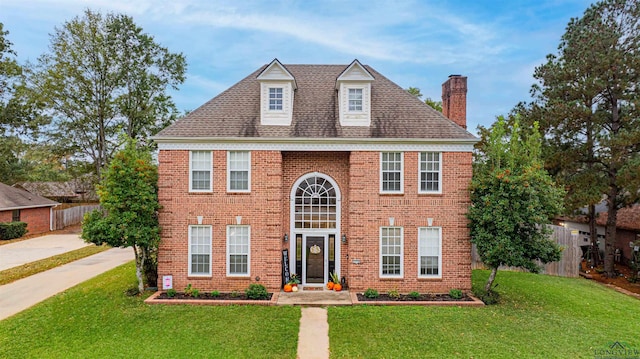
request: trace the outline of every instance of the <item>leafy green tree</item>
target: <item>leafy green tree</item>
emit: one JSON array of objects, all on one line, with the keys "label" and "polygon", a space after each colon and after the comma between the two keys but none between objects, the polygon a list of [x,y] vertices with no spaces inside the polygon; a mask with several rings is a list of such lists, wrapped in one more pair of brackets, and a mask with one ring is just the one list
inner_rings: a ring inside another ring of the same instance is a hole
[{"label": "leafy green tree", "polygon": [[158,44],[126,15],[109,13],[105,15],[87,9],[82,17],[77,17],[57,28],[51,38],[50,51],[39,58],[36,66],[29,67],[29,85],[32,95],[54,115],[54,125],[49,137],[62,146],[66,146],[79,157],[88,159],[94,164],[95,172],[99,177],[103,167],[108,163],[114,152],[120,148],[119,138],[122,133],[139,140],[145,140],[175,118],[175,106],[166,92],[168,87],[175,88],[185,80],[186,62],[183,54],[174,54]]},{"label": "leafy green tree", "polygon": [[484,288],[489,293],[500,265],[522,267],[535,273],[540,269],[535,260],[545,263],[560,260],[561,249],[548,238],[549,231],[545,225],[549,223],[553,217],[561,212],[564,191],[557,186],[542,167],[540,136],[536,127],[530,134],[520,127],[518,118],[512,119],[513,127],[508,135],[505,119],[500,116],[488,131],[482,131],[487,135],[477,153],[471,187],[471,206],[468,212],[472,241],[476,246],[481,259],[492,271]]},{"label": "leafy green tree", "polygon": [[420,89],[415,87],[410,87],[405,90],[408,92],[408,93],[420,99],[422,98],[423,94],[422,94]]},{"label": "leafy green tree", "polygon": [[608,212],[606,227],[604,270],[610,276],[614,275],[614,249],[616,233],[617,210],[639,200],[638,186],[640,155],[640,68],[640,2],[628,0],[605,0],[590,6],[581,18],[575,18],[570,21],[560,43],[558,55],[548,55],[546,63],[536,69],[534,76],[539,82],[531,88],[536,100],[523,111],[528,122],[539,121],[545,143],[545,159],[558,181],[568,187],[567,208],[572,209],[588,206],[591,225],[592,241],[595,241],[595,204],[606,197]]},{"label": "leafy green tree", "polygon": [[425,103],[436,110],[440,112],[442,112],[442,102],[433,100],[430,98],[426,98],[425,101]]},{"label": "leafy green tree", "polygon": [[124,149],[116,153],[113,159],[103,174],[103,178],[98,186],[98,193],[103,211],[96,210],[86,214],[83,223],[81,237],[86,241],[100,245],[105,243],[115,247],[132,247],[135,253],[136,269],[136,275],[138,279],[138,288],[141,293],[144,289],[143,272],[148,285],[155,285],[157,280],[157,250],[160,239],[159,232],[158,213],[159,207],[157,192],[157,184],[158,176],[157,167],[153,165],[151,155],[148,149],[138,146],[134,140],[128,140]]}]

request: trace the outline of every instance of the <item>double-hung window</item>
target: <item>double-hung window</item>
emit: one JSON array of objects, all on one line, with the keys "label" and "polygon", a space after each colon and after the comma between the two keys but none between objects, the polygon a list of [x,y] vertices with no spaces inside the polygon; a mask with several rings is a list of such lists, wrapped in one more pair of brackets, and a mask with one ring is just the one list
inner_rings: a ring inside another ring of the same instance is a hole
[{"label": "double-hung window", "polygon": [[270,87],[269,90],[269,110],[272,111],[282,111],[283,109],[283,88],[281,87]]},{"label": "double-hung window", "polygon": [[20,209],[16,209],[12,211],[12,222],[16,222],[20,221],[20,217],[21,213],[20,214]]},{"label": "double-hung window", "polygon": [[250,227],[245,225],[231,225],[227,227],[227,276],[250,276]]},{"label": "double-hung window", "polygon": [[403,193],[403,152],[381,152],[380,169],[380,193]]},{"label": "double-hung window", "polygon": [[348,88],[348,108],[349,112],[363,112],[363,88]]},{"label": "double-hung window", "polygon": [[380,227],[380,277],[403,278],[403,227]]},{"label": "double-hung window", "polygon": [[441,152],[419,152],[419,193],[441,193],[442,182],[441,169]]},{"label": "double-hung window", "polygon": [[207,192],[212,191],[212,151],[190,151],[190,191],[197,192]]},{"label": "double-hung window", "polygon": [[227,183],[228,185],[227,190],[231,192],[250,192],[251,172],[251,153],[248,151],[229,151],[227,158]]},{"label": "double-hung window", "polygon": [[189,269],[188,274],[191,276],[211,276],[211,236],[212,230],[210,225],[193,225],[189,227]]},{"label": "double-hung window", "polygon": [[433,277],[440,278],[442,274],[441,271],[441,227],[420,227],[418,230],[418,264],[419,268],[418,277]]}]

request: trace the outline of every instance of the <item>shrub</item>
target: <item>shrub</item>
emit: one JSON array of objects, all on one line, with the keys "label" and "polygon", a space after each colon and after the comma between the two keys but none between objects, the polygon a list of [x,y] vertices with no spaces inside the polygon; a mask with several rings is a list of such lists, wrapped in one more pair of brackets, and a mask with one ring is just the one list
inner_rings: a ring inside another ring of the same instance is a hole
[{"label": "shrub", "polygon": [[249,285],[249,286],[245,291],[245,293],[249,299],[259,300],[264,299],[268,299],[269,295],[264,285],[253,283]]},{"label": "shrub", "polygon": [[391,290],[387,293],[390,298],[395,299],[399,299],[400,297],[399,291],[396,289],[392,290]]},{"label": "shrub", "polygon": [[196,298],[199,296],[199,290],[195,288],[193,288],[191,284],[188,284],[184,291],[184,293],[186,296],[190,296]]},{"label": "shrub", "polygon": [[480,289],[474,289],[473,293],[477,298],[481,300],[487,305],[491,305],[498,304],[500,300],[500,294],[493,290],[487,292],[482,288],[478,288]]},{"label": "shrub", "polygon": [[24,235],[27,233],[27,223],[23,222],[8,222],[6,223],[0,223],[0,240],[8,240],[22,237]]},{"label": "shrub", "polygon": [[458,289],[451,289],[449,292],[449,296],[454,299],[461,299],[463,295],[462,291]]},{"label": "shrub", "polygon": [[168,289],[166,293],[169,298],[173,298],[177,293],[175,289]]},{"label": "shrub", "polygon": [[377,290],[370,288],[369,288],[364,292],[363,296],[370,299],[374,299],[379,297],[379,294]]},{"label": "shrub", "polygon": [[416,300],[420,298],[420,293],[415,291],[411,292],[408,295],[411,299]]},{"label": "shrub", "polygon": [[210,293],[211,297],[218,297],[220,294],[220,292],[216,290],[215,290]]}]

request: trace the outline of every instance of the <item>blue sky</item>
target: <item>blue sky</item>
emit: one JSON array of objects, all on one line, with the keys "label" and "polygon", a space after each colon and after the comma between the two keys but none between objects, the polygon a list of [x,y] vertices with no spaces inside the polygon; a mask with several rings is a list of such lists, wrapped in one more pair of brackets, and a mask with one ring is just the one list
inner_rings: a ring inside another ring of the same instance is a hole
[{"label": "blue sky", "polygon": [[547,54],[555,52],[569,19],[582,15],[591,1],[577,0],[499,1],[307,1],[105,0],[0,0],[0,20],[9,32],[20,62],[33,61],[48,49],[49,35],[58,26],[78,15],[86,8],[127,14],[158,42],[173,52],[183,52],[188,62],[187,81],[172,96],[180,110],[192,110],[240,80],[259,67],[275,58],[286,64],[348,64],[355,58],[371,66],[402,87],[418,87],[425,96],[440,100],[441,85],[451,73],[468,76],[468,127],[473,133],[478,125],[490,126],[497,115],[505,114],[519,102],[528,100],[534,68],[544,62]]}]

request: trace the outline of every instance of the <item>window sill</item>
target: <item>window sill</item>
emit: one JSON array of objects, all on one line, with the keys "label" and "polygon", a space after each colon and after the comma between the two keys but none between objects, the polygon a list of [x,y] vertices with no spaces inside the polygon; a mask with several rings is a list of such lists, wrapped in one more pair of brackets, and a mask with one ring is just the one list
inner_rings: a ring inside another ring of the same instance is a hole
[{"label": "window sill", "polygon": [[249,275],[233,275],[227,274],[226,279],[233,280],[244,280],[251,279],[251,276]]},{"label": "window sill", "polygon": [[187,278],[189,280],[199,280],[208,279],[212,279],[212,275],[195,275],[191,274],[193,275],[188,275]]},{"label": "window sill", "polygon": [[192,190],[188,191],[188,194],[193,195],[205,195],[212,194],[213,192],[213,190],[203,191],[195,191]]},{"label": "window sill", "polygon": [[379,195],[384,196],[404,196],[404,192],[379,192]]},{"label": "window sill", "polygon": [[382,281],[404,281],[404,277],[380,277],[378,278]]},{"label": "window sill", "polygon": [[229,190],[225,193],[228,195],[250,195],[251,193],[251,191],[229,191]]},{"label": "window sill", "polygon": [[417,279],[418,281],[431,282],[441,282],[443,281],[442,277],[418,277]]}]

